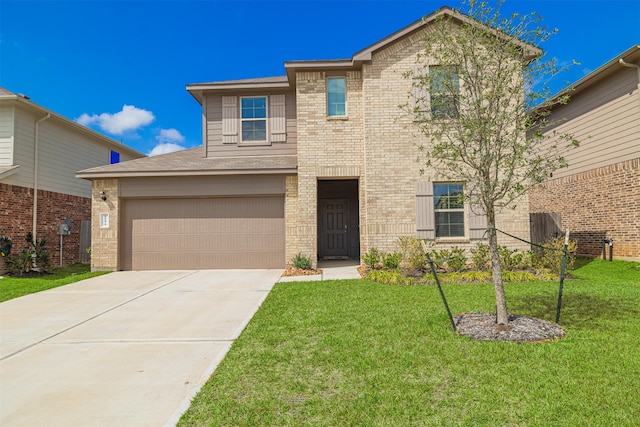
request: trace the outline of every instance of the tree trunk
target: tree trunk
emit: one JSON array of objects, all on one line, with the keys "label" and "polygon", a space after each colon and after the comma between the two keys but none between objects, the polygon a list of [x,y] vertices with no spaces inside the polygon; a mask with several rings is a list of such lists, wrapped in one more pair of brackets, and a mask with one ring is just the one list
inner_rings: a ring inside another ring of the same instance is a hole
[{"label": "tree trunk", "polygon": [[498,324],[505,325],[509,322],[505,295],[502,277],[502,273],[498,249],[497,234],[495,228],[495,212],[491,212],[487,215],[487,219],[489,231],[489,246],[493,280],[496,298],[496,321]]}]

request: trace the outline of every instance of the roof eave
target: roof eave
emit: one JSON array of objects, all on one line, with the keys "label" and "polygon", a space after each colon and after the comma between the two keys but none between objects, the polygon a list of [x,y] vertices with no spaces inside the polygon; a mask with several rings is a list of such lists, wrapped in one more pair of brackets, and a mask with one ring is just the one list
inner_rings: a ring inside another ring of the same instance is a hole
[{"label": "roof eave", "polygon": [[81,132],[89,134],[93,137],[98,139],[109,146],[113,147],[117,147],[120,152],[125,152],[135,157],[146,157],[146,155],[131,148],[87,127],[54,112],[31,101],[26,97],[19,95],[6,95],[0,96],[0,100],[4,99],[13,101],[18,103],[18,104],[45,114],[50,114],[52,118],[54,118],[71,127]]},{"label": "roof eave", "polygon": [[593,71],[575,82],[568,87],[564,88],[560,91],[549,98],[549,102],[534,108],[533,112],[555,107],[559,105],[558,99],[566,95],[572,96],[583,91],[615,71],[618,67],[623,68],[619,61],[621,59],[625,61],[640,61],[640,43],[628,49],[624,52],[610,60]]},{"label": "roof eave", "polygon": [[268,82],[252,81],[242,82],[244,81],[228,81],[205,83],[190,84],[186,86],[186,90],[202,105],[203,93],[206,91],[220,91],[255,90],[286,89],[290,89],[291,85],[289,80],[285,81],[277,82],[270,81]]},{"label": "roof eave", "polygon": [[20,165],[12,165],[5,170],[0,172],[0,180],[1,180],[17,173],[20,167]]},{"label": "roof eave", "polygon": [[[474,25],[485,25],[470,17],[447,6],[445,6],[401,29],[371,45],[353,54],[353,61],[371,61],[373,53],[398,40],[410,34],[431,23],[445,15],[447,15],[456,22]],[[509,37],[513,39],[516,44],[526,51],[530,52],[525,59],[528,61],[532,60],[542,54],[542,49],[505,34],[505,37]]]},{"label": "roof eave", "polygon": [[271,174],[288,175],[297,174],[297,168],[262,169],[257,168],[255,169],[232,169],[210,170],[175,170],[157,171],[107,172],[85,173],[76,173],[76,178],[90,180],[101,179],[124,178],[149,177],[165,177],[188,176],[204,176],[227,175],[266,175]]}]

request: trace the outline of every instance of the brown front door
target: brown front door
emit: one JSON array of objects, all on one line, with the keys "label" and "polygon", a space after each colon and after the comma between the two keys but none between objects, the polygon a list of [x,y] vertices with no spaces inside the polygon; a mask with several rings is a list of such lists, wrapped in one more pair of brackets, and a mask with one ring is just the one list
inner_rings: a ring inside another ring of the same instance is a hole
[{"label": "brown front door", "polygon": [[342,257],[347,258],[349,254],[348,235],[348,225],[349,203],[348,199],[323,199],[320,204],[320,233],[319,258],[336,257]]}]

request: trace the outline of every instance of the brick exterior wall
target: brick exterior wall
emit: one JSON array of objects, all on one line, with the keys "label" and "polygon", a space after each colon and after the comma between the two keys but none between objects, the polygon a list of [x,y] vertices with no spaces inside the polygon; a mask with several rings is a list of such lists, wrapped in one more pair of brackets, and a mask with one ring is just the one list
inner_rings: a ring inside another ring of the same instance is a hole
[{"label": "brick exterior wall", "polygon": [[[317,179],[358,179],[360,214],[360,253],[364,255],[372,246],[384,251],[394,251],[398,236],[416,235],[416,205],[415,182],[428,180],[420,172],[421,165],[417,162],[416,129],[410,118],[397,107],[405,103],[411,90],[411,81],[402,76],[415,65],[416,57],[423,44],[422,32],[418,32],[375,54],[371,63],[363,65],[362,71],[352,71],[345,73],[347,85],[347,118],[327,118],[325,76],[324,72],[297,72],[298,183],[297,216],[287,215],[287,255],[300,251],[317,259]],[[515,203],[516,209],[508,209],[499,214],[497,220],[497,228],[524,239],[529,239],[528,197],[523,197]],[[438,241],[441,247],[472,247],[477,243],[468,239]],[[499,235],[500,244],[523,250],[531,249],[528,245],[504,235]]]},{"label": "brick exterior wall", "polygon": [[[72,219],[72,234],[63,237],[62,264],[67,265],[79,262],[80,230],[81,220],[91,220],[91,201],[87,198],[52,192],[38,190],[38,207],[36,239],[46,239],[46,247],[51,255],[52,265],[57,267],[60,262],[60,246],[59,225],[64,223],[67,218]],[[25,237],[28,232],[32,231],[33,217],[33,189],[29,188],[4,184],[0,184],[0,236],[7,236],[11,238],[13,243],[13,253],[18,252],[27,247]]]},{"label": "brick exterior wall", "polygon": [[602,239],[607,238],[613,239],[614,258],[640,260],[640,158],[548,181],[529,192],[531,213],[545,213],[556,212],[561,214],[563,228],[570,230],[570,236],[578,241],[578,252],[598,256],[602,255]]},{"label": "brick exterior wall", "polygon": [[[317,202],[317,179],[359,179],[361,189],[364,178],[361,173],[363,167],[364,125],[363,121],[362,74],[358,71],[346,72],[347,116],[328,118],[326,108],[326,75],[322,72],[299,72],[296,77],[297,93],[298,182],[298,209],[295,230],[296,239],[289,239],[293,234],[287,236],[287,254],[292,253],[294,246],[299,251],[315,260],[317,256],[317,225],[318,221]],[[361,197],[361,229],[365,219],[362,214],[363,205]]]},{"label": "brick exterior wall", "polygon": [[[114,271],[119,268],[118,249],[119,214],[118,179],[102,179],[93,181],[92,190],[91,210],[92,214],[91,221],[92,248],[91,265],[92,271],[98,271],[103,270],[110,271]],[[109,228],[100,228],[100,213],[109,213]],[[103,201],[99,193],[101,190],[106,193],[107,200]]]},{"label": "brick exterior wall", "polygon": [[287,264],[291,261],[294,256],[298,253],[298,211],[299,207],[298,198],[298,176],[294,175],[285,177],[285,231],[286,235],[285,242],[285,256]]}]

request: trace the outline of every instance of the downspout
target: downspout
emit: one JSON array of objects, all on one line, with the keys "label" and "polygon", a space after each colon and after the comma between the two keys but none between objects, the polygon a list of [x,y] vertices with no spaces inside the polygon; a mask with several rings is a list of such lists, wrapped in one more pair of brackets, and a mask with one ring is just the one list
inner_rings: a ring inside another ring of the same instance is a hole
[{"label": "downspout", "polygon": [[620,58],[619,61],[620,64],[626,67],[632,68],[636,68],[637,69],[638,79],[638,87],[637,85],[638,91],[638,102],[640,106],[640,65],[632,63],[627,63],[629,62],[624,61],[624,59]]},{"label": "downspout", "polygon": [[37,241],[37,219],[38,197],[38,175],[39,163],[38,159],[39,137],[39,124],[44,121],[50,118],[51,114],[47,112],[46,116],[40,119],[35,122],[34,139],[34,164],[33,187],[33,208],[32,231],[33,242]]}]

